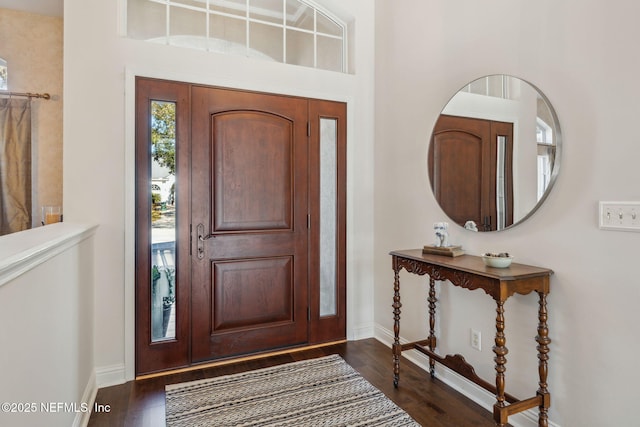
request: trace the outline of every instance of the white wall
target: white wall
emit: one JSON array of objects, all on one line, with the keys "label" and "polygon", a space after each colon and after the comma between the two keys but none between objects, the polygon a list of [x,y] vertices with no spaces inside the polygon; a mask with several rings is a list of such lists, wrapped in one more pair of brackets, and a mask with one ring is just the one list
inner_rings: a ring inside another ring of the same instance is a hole
[{"label": "white wall", "polygon": [[68,427],[80,425],[82,419],[88,419],[95,388],[93,342],[93,285],[94,269],[92,227],[66,223],[58,223],[0,237],[0,342],[2,346],[0,353],[0,401],[2,405],[0,412],[0,425],[17,427],[50,426]]},{"label": "white wall", "polygon": [[[432,241],[432,224],[445,218],[429,190],[426,165],[427,146],[432,127],[442,107],[460,86],[485,74],[506,73],[526,79],[540,88],[549,98],[559,116],[564,142],[562,165],[558,181],[546,203],[531,219],[511,230],[488,234],[474,234],[457,227],[452,230],[454,242],[463,244],[468,253],[477,254],[487,250],[507,251],[516,255],[517,261],[554,269],[549,305],[550,344],[549,387],[552,396],[551,421],[565,427],[636,425],[636,390],[640,375],[634,368],[640,345],[638,334],[640,289],[637,276],[639,233],[600,231],[597,226],[597,200],[639,200],[640,194],[635,176],[640,150],[634,127],[640,112],[637,84],[640,66],[636,43],[640,36],[636,20],[640,12],[640,3],[633,1],[562,0],[481,2],[470,0],[377,0],[376,9],[375,288],[375,320],[384,331],[392,330],[391,302],[393,277],[388,251],[419,246]],[[441,348],[445,353],[463,352],[479,374],[493,381],[492,336],[494,332],[495,303],[483,293],[442,287],[440,298],[443,312],[439,326]],[[506,303],[507,362],[507,390],[521,397],[532,397],[537,387],[535,348],[537,297],[530,295],[513,297]],[[413,340],[425,336],[425,281],[402,273],[403,319],[401,336]],[[482,353],[469,348],[469,330],[472,326],[483,331]]]},{"label": "white wall", "polygon": [[88,2],[81,0],[66,0],[64,16],[64,136],[64,194],[65,220],[83,220],[102,224],[96,235],[96,332],[95,352],[99,386],[133,377],[133,194],[134,190],[133,171],[133,77],[137,74],[168,79],[255,90],[348,101],[348,283],[349,304],[348,333],[350,337],[371,336],[373,332],[372,255],[373,237],[373,9],[370,0],[318,1],[329,9],[339,8],[341,13],[355,18],[357,25],[355,36],[355,75],[348,75],[172,47],[126,39],[119,36],[119,2]]},{"label": "white wall", "polygon": [[[554,269],[549,305],[552,346],[549,381],[552,398],[551,421],[563,426],[633,425],[634,389],[640,378],[632,368],[640,347],[635,327],[640,315],[635,307],[640,295],[634,267],[640,234],[598,231],[596,213],[598,200],[639,200],[638,188],[631,180],[640,148],[628,130],[638,115],[636,80],[640,67],[633,43],[640,35],[634,20],[640,10],[634,1],[545,0],[536,2],[449,0],[376,0],[375,121],[373,115],[373,9],[370,0],[335,2],[357,19],[355,76],[349,76],[136,42],[118,37],[117,2],[65,1],[64,219],[81,219],[102,224],[96,235],[96,365],[100,372],[110,372],[114,381],[124,378],[131,336],[132,277],[131,228],[131,76],[138,71],[166,78],[349,101],[349,253],[350,337],[364,336],[374,321],[382,328],[392,329],[390,249],[417,247],[432,240],[431,223],[445,218],[427,188],[426,153],[431,127],[450,96],[465,83],[485,74],[504,73],[522,77],[542,89],[552,102],[560,118],[564,139],[563,162],[560,177],[545,205],[524,224],[505,232],[475,235],[455,228],[451,235],[471,253],[503,249],[515,254],[519,261]],[[486,295],[443,287],[440,297],[446,311],[441,322],[442,348],[448,352],[462,352],[488,380],[493,374],[492,332],[495,315],[493,302]],[[526,398],[536,389],[535,328],[536,301],[532,295],[511,298],[506,307],[508,348],[507,389]],[[403,276],[403,337],[413,339],[424,336],[424,280]],[[472,352],[468,345],[469,327],[483,331],[483,352]],[[370,284],[375,283],[375,318],[371,316]],[[375,153],[372,145],[375,122]]]}]

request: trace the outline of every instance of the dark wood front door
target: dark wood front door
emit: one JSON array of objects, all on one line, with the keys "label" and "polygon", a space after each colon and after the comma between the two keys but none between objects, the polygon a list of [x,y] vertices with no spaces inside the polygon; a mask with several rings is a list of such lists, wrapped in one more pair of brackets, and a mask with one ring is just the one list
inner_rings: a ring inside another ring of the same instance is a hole
[{"label": "dark wood front door", "polygon": [[[140,78],[136,79],[136,375],[141,375],[221,359],[279,349],[346,339],[346,105],[341,103]],[[172,190],[165,202],[162,189]],[[166,168],[158,173],[158,162]]]},{"label": "dark wood front door", "polygon": [[[436,199],[443,210],[453,221],[462,226],[468,221],[474,221],[481,230],[488,231],[506,227],[513,223],[513,180],[512,176],[513,124],[509,123],[464,117],[441,115],[434,128],[428,154],[430,182]],[[498,162],[498,143],[502,143],[503,161]],[[502,165],[502,173],[497,174],[499,165]]]},{"label": "dark wood front door", "polygon": [[198,255],[192,258],[192,361],[231,356],[307,342],[307,317],[308,297],[307,260],[308,235],[307,222],[308,186],[307,101],[303,99],[195,86],[192,90],[192,124],[193,170],[199,171],[192,184],[192,217],[198,243]]}]

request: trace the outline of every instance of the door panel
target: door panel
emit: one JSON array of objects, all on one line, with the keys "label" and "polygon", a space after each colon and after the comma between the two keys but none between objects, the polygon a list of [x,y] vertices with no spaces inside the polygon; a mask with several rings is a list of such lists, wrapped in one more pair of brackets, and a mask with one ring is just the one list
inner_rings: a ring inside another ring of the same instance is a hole
[{"label": "door panel", "polygon": [[293,263],[292,257],[281,257],[269,259],[258,259],[235,261],[214,262],[214,286],[212,306],[213,310],[213,334],[220,333],[239,328],[255,327],[275,325],[281,323],[290,323],[294,321],[293,312],[294,288],[292,271]]},{"label": "door panel", "polygon": [[307,329],[308,284],[307,277],[307,181],[308,153],[306,131],[307,101],[302,99],[195,86],[192,90],[192,123],[193,169],[200,175],[193,183],[193,221],[205,225],[202,237],[203,257],[193,259],[192,355],[194,362],[306,343],[308,338]]},{"label": "door panel", "polygon": [[443,210],[451,215],[451,219],[460,225],[469,220],[474,220],[478,225],[482,223],[483,211],[483,202],[488,196],[488,181],[483,180],[483,170],[487,170],[487,166],[482,164],[490,157],[483,152],[489,147],[483,142],[488,140],[490,136],[488,130],[479,129],[474,132],[453,128],[434,131],[433,148],[434,194]]},{"label": "door panel", "polygon": [[215,181],[215,231],[251,231],[275,229],[292,229],[291,221],[293,194],[292,172],[293,148],[292,132],[293,123],[289,120],[276,115],[259,112],[230,112],[213,115],[212,120],[212,131],[214,143],[214,165],[213,176],[218,178]]},{"label": "door panel", "polygon": [[498,183],[497,177],[498,137],[504,137],[506,142],[504,147],[505,169],[501,174],[504,179],[504,191],[500,192],[504,199],[504,214],[506,226],[512,224],[513,212],[513,201],[512,192],[513,184],[511,162],[512,155],[513,125],[509,123],[455,116],[441,115],[435,126],[429,150],[429,168],[430,180],[435,197],[442,208],[453,221],[462,226],[470,219],[485,231],[496,229],[498,213],[497,187]]}]

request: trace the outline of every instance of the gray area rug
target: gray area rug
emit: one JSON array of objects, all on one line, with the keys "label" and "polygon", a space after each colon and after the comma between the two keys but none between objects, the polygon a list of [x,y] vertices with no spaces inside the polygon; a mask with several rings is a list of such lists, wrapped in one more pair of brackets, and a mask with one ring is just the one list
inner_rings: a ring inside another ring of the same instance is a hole
[{"label": "gray area rug", "polygon": [[361,376],[338,355],[325,357],[286,364],[237,374],[173,385],[166,386],[166,427],[229,426],[288,426],[292,427],[341,426],[420,426],[413,419]]}]

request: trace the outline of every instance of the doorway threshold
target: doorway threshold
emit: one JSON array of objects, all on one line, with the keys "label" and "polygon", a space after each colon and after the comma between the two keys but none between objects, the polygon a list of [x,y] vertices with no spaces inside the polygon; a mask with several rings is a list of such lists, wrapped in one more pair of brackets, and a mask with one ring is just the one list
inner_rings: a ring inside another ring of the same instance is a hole
[{"label": "doorway threshold", "polygon": [[339,344],[346,343],[346,339],[305,346],[288,348],[285,349],[249,355],[202,363],[182,368],[175,369],[137,376],[135,378],[136,381],[180,373],[220,366],[242,362],[264,358],[319,348]]}]

